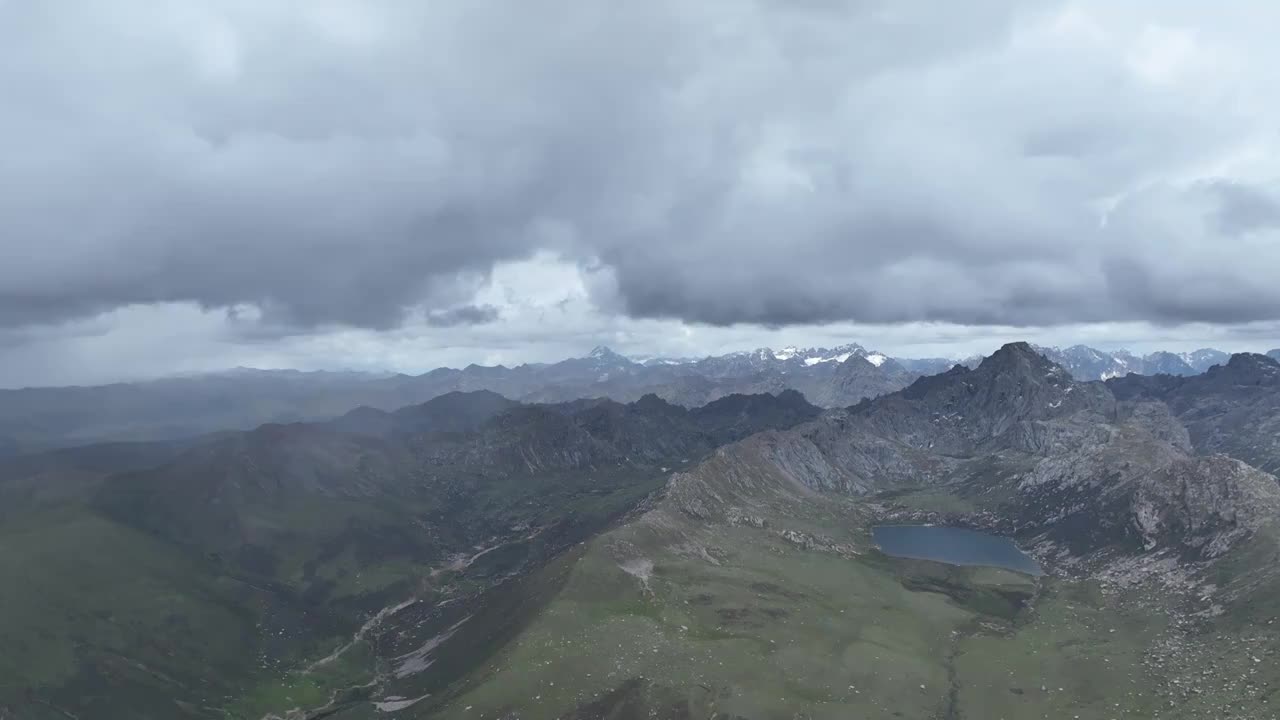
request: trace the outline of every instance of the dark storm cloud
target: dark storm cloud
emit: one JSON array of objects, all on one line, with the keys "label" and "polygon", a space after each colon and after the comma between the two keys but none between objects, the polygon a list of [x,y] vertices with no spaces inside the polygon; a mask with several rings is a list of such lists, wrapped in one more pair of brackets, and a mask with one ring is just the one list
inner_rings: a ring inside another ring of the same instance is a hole
[{"label": "dark storm cloud", "polygon": [[282,333],[337,324],[390,329],[421,307],[437,326],[490,322],[498,311],[472,304],[495,264],[550,250],[609,276],[593,285],[599,303],[639,317],[669,317],[715,324],[926,321],[1012,325],[1123,320],[1236,322],[1280,317],[1280,286],[1267,279],[1280,264],[1272,167],[1252,168],[1252,177],[1198,181],[1233,156],[1265,155],[1277,94],[1262,57],[1237,67],[1228,51],[1264,52],[1263,23],[1225,7],[1209,16],[1197,3],[1075,4],[990,0],[954,6],[912,1],[553,3],[549,6],[473,0],[424,4],[335,0],[313,3],[98,0],[80,3],[0,3],[0,326],[51,323],[123,306],[185,301],[212,308],[251,306],[264,329]]},{"label": "dark storm cloud", "polygon": [[497,308],[489,305],[477,306],[473,304],[459,307],[428,312],[424,320],[428,326],[442,328],[489,323],[498,319],[500,314]]}]

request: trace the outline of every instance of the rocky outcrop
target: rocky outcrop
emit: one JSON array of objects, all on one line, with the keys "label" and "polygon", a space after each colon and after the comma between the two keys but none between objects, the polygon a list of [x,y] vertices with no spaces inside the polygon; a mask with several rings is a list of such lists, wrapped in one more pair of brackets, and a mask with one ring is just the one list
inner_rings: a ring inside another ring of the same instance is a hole
[{"label": "rocky outcrop", "polygon": [[866,495],[904,488],[938,487],[971,498],[986,519],[1030,542],[1051,542],[1070,555],[1082,558],[1105,550],[1132,553],[1170,550],[1200,559],[1219,556],[1269,522],[1280,522],[1280,485],[1271,476],[1225,456],[1196,457],[1192,437],[1168,403],[1143,397],[1118,402],[1105,384],[1076,382],[1064,371],[1021,343],[1008,345],[973,369],[958,367],[942,375],[921,379],[905,390],[843,411],[833,411],[791,430],[765,433],[721,449],[713,460],[673,480],[668,494],[687,515],[710,520],[748,516],[742,508],[808,492]]},{"label": "rocky outcrop", "polygon": [[1227,363],[1212,367],[1205,374],[1189,377],[1156,376],[1148,378],[1133,376],[1108,381],[1107,385],[1118,398],[1151,400],[1166,403],[1173,414],[1186,428],[1196,451],[1203,454],[1222,453],[1238,458],[1266,472],[1280,473],[1280,362],[1266,355],[1243,353],[1233,355]]},{"label": "rocky outcrop", "polygon": [[1274,477],[1237,460],[1221,455],[1199,458],[1183,458],[1141,479],[1131,499],[1130,510],[1133,524],[1145,550],[1173,547],[1203,558],[1219,557],[1236,543],[1267,524],[1280,519],[1280,487]]}]

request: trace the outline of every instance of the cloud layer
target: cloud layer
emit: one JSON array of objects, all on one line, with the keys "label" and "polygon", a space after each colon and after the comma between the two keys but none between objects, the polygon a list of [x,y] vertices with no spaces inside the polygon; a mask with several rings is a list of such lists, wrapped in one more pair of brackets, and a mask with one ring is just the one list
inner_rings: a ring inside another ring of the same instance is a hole
[{"label": "cloud layer", "polygon": [[576,0],[520,4],[488,0],[263,2],[88,0],[76,3],[0,3],[0,267],[0,327],[44,326],[137,305],[181,303],[248,313],[261,332],[287,334],[337,326],[386,330],[418,319],[435,328],[491,322],[500,311],[481,296],[495,265],[549,252],[583,267],[594,304],[622,315],[718,325],[935,322],[1003,326],[1125,321],[1231,323],[1280,319],[1280,217],[1277,53],[1266,29],[1280,21],[1280,10],[1253,3],[980,0],[960,5],[912,0],[600,3]]},{"label": "cloud layer", "polygon": [[666,319],[632,318],[601,309],[592,298],[593,278],[576,265],[541,254],[529,260],[498,264],[478,296],[478,308],[497,311],[493,320],[473,319],[451,325],[427,313],[412,312],[402,326],[393,329],[331,328],[316,332],[269,326],[250,308],[230,314],[183,303],[133,305],[90,318],[61,324],[0,329],[0,388],[39,385],[94,384],[221,370],[236,367],[388,371],[419,374],[438,367],[553,362],[583,355],[599,344],[636,357],[696,357],[764,347],[833,347],[851,341],[899,357],[961,357],[989,353],[1008,341],[1022,340],[1044,345],[1086,344],[1103,349],[1126,348],[1141,353],[1157,350],[1189,351],[1209,345],[1227,351],[1263,351],[1280,345],[1280,322],[1222,325],[1199,323],[1165,328],[1143,323],[1074,324],[1040,328],[917,323],[871,325],[848,323],[806,324],[771,328],[748,324],[713,326]]}]

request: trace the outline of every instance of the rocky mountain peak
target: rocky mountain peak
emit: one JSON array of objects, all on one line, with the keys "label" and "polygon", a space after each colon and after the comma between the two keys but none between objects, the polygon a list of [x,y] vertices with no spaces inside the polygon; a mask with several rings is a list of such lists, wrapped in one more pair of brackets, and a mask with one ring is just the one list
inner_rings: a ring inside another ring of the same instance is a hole
[{"label": "rocky mountain peak", "polygon": [[1248,385],[1280,383],[1280,362],[1266,355],[1254,353],[1237,353],[1232,355],[1225,365],[1214,366],[1207,374],[1208,377],[1217,380],[1227,380],[1236,385]]},{"label": "rocky mountain peak", "polygon": [[775,395],[779,404],[787,406],[807,408],[812,406],[807,401],[803,394],[793,389],[786,389]]},{"label": "rocky mountain peak", "polygon": [[607,346],[601,345],[592,349],[588,355],[589,358],[603,361],[618,362],[630,362],[627,358],[616,352]]},{"label": "rocky mountain peak", "polygon": [[[1095,417],[1106,418],[1115,415],[1116,403],[1110,392],[1099,383],[1076,382],[1065,369],[1045,358],[1026,342],[1006,344],[973,370],[958,366],[943,374],[922,378],[901,393],[901,398],[910,404],[916,440],[931,448],[947,447],[953,454],[968,454],[980,447],[1031,447],[1052,441],[1038,423],[1071,417],[1082,411],[1093,413]],[[861,411],[880,415],[879,424],[905,427],[906,417],[886,421],[885,409],[898,403],[893,395],[869,405]]]},{"label": "rocky mountain peak", "polygon": [[[839,364],[847,361],[852,358],[864,358],[868,356],[866,349],[855,343],[849,343],[830,348],[820,347],[812,347],[800,349],[793,347],[788,347],[772,355],[776,359],[785,362],[798,362],[807,367],[829,363]],[[877,355],[880,363],[887,358]]]},{"label": "rocky mountain peak", "polygon": [[1225,365],[1229,368],[1263,368],[1280,366],[1280,361],[1268,355],[1250,352],[1232,354]]},{"label": "rocky mountain peak", "polygon": [[978,367],[979,371],[990,373],[1034,373],[1040,376],[1056,378],[1069,382],[1070,376],[1062,367],[1051,361],[1026,342],[1012,342],[1004,345],[990,356],[984,359]]},{"label": "rocky mountain peak", "polygon": [[1189,356],[1183,357],[1170,352],[1158,351],[1150,354],[1143,358],[1140,367],[1144,374],[1154,374],[1183,376],[1195,374],[1196,370],[1188,361]]},{"label": "rocky mountain peak", "polygon": [[1213,365],[1222,363],[1229,359],[1229,355],[1222,351],[1212,348],[1201,348],[1191,352],[1183,354],[1183,359],[1198,370],[1202,371],[1207,369]]},{"label": "rocky mountain peak", "polygon": [[647,393],[631,404],[637,411],[654,414],[666,413],[681,410],[676,406],[671,404],[654,393]]},{"label": "rocky mountain peak", "polygon": [[1070,353],[1087,355],[1100,359],[1104,356],[1100,351],[1082,344],[1076,344],[1065,349],[1063,352]]}]

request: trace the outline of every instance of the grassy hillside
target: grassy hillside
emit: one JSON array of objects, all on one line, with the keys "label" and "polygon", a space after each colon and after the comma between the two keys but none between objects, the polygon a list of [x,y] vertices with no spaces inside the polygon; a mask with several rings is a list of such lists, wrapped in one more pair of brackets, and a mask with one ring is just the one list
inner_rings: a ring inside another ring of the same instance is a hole
[{"label": "grassy hillside", "polygon": [[[766,524],[689,524],[660,509],[587,543],[559,573],[558,589],[514,640],[445,690],[418,684],[413,677],[387,683],[379,698],[349,706],[335,716],[347,720],[382,718],[687,718],[1012,718],[1225,717],[1267,717],[1271,688],[1280,687],[1280,673],[1270,661],[1279,647],[1268,628],[1229,615],[1210,617],[1186,614],[1182,596],[1145,583],[1128,586],[1101,580],[1027,576],[992,568],[962,568],[886,557],[866,543],[864,522],[874,521],[854,508],[834,507],[827,512],[757,517]],[[782,530],[800,527],[836,542],[831,547],[804,546],[786,538]],[[449,638],[432,653],[444,663]],[[822,526],[836,516],[849,522]]]},{"label": "grassy hillside", "polygon": [[[975,718],[1266,717],[1280,679],[1275,597],[1280,597],[1275,478],[1226,457],[1189,457],[1169,413],[1117,406],[1102,388],[1074,385],[1014,347],[1003,360],[1012,370],[955,371],[902,395],[780,431],[813,416],[802,400],[733,398],[690,412],[651,397],[629,406],[600,402],[510,410],[469,431],[403,432],[394,415],[359,414],[360,433],[292,424],[225,436],[147,467],[103,477],[102,471],[22,475],[21,511],[0,518],[0,576],[23,579],[0,591],[6,612],[0,623],[0,717],[109,717],[286,720],[417,718]],[[937,520],[1012,532],[1050,566],[1046,577],[886,557],[872,543],[876,523]],[[67,477],[72,482],[54,493],[43,485]],[[1012,415],[1004,395],[1024,399]]]},{"label": "grassy hillside", "polygon": [[0,531],[0,576],[17,580],[0,585],[0,647],[0,705],[20,709],[19,718],[43,708],[58,716],[163,718],[219,716],[215,709],[249,683],[267,665],[291,662],[297,655],[260,632],[266,622],[282,629],[291,625],[312,627],[312,621],[278,594],[233,581],[179,550],[78,507],[64,507],[5,524]]},{"label": "grassy hillside", "polygon": [[409,534],[414,508],[347,507],[337,502],[293,506],[272,521],[280,528],[291,517],[296,521],[286,536],[298,539],[273,546],[268,563],[232,562],[124,525],[85,503],[69,503],[0,524],[0,576],[22,580],[0,586],[0,647],[0,707],[97,717],[260,717],[270,711],[324,704],[335,690],[372,679],[377,667],[369,644],[359,642],[321,672],[300,674],[297,670],[343,646],[378,609],[417,596],[428,606],[452,594],[478,592],[527,566],[537,567],[566,545],[584,539],[661,485],[661,476],[579,474],[549,477],[523,488],[491,488],[480,496],[470,520],[487,513],[492,526],[470,528],[489,535],[493,546],[488,552],[441,542],[436,561],[413,558],[393,541]]}]

